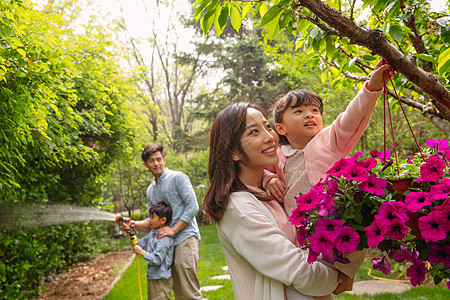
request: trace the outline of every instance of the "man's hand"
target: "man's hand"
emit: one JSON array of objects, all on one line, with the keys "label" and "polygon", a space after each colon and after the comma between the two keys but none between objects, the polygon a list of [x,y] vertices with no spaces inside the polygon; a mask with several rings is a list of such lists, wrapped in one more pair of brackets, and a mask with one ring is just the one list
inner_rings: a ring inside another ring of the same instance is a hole
[{"label": "man's hand", "polygon": [[162,228],[158,231],[157,238],[159,239],[165,236],[174,236],[176,232],[175,231],[172,227],[166,226]]},{"label": "man's hand", "polygon": [[351,278],[348,276],[341,272],[339,272],[338,279],[338,280],[340,283],[337,288],[333,291],[333,294],[337,295],[343,292],[347,291],[351,291],[353,288],[354,277],[352,278]]},{"label": "man's hand", "polygon": [[133,252],[139,255],[144,256],[146,252],[144,249],[137,245],[136,244],[133,248]]},{"label": "man's hand", "polygon": [[267,182],[265,187],[266,193],[269,197],[271,196],[277,200],[279,202],[283,202],[284,200],[285,186],[283,182],[278,178],[272,178]]}]

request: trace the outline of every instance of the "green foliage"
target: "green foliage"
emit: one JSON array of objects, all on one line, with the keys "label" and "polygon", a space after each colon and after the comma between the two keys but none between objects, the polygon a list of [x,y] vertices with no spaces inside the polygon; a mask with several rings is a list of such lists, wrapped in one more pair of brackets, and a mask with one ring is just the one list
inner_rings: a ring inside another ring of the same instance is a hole
[{"label": "green foliage", "polygon": [[[91,206],[101,205],[104,183],[101,177],[111,162],[123,155],[128,147],[132,147],[134,134],[128,119],[128,101],[136,99],[136,93],[118,62],[117,47],[101,27],[85,28],[81,35],[69,29],[68,20],[61,15],[51,12],[42,13],[34,9],[29,1],[0,1],[0,117],[2,121],[0,125],[0,207],[37,203],[60,202]],[[96,249],[96,234],[108,234],[103,230],[89,224],[45,227],[38,229],[0,233],[0,254],[2,258],[0,266],[1,299],[29,298],[37,293],[37,289],[44,277],[50,272],[56,273],[93,254]]]},{"label": "green foliage", "polygon": [[88,30],[84,35],[77,35],[65,28],[64,18],[56,14],[43,15],[37,11],[17,3],[11,2],[0,7],[2,16],[0,59],[1,70],[0,87],[0,115],[2,119],[0,141],[0,176],[1,203],[31,201],[62,201],[89,204],[99,191],[95,178],[132,138],[132,134],[126,124],[123,111],[125,100],[134,97],[131,90],[126,86],[127,80],[117,71],[119,67],[115,59],[114,46],[98,28]]},{"label": "green foliage", "polygon": [[19,230],[0,234],[0,283],[0,299],[7,299],[30,298],[37,295],[40,285],[49,273],[56,273],[64,271],[74,263],[91,257],[95,252],[95,243],[96,239],[99,235],[95,227],[90,224],[72,224],[70,225],[57,225],[49,227],[27,230]]}]

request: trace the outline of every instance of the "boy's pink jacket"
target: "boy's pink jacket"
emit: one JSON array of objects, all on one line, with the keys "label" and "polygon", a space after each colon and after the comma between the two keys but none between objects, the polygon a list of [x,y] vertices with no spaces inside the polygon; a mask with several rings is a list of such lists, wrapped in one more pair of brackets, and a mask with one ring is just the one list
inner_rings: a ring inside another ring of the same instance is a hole
[{"label": "boy's pink jacket", "polygon": [[[321,179],[326,177],[326,173],[340,158],[348,156],[353,148],[361,137],[369,122],[377,101],[383,90],[373,92],[369,91],[366,86],[366,82],[353,100],[349,104],[344,112],[340,114],[332,124],[319,132],[307,145],[304,149],[305,163],[306,171],[311,185],[315,186]],[[263,185],[265,188],[267,181],[276,176],[285,183],[286,181],[283,170],[286,163],[286,158],[283,153],[281,147],[278,147],[277,152],[279,159],[277,166],[270,166],[265,169],[263,179]]]}]

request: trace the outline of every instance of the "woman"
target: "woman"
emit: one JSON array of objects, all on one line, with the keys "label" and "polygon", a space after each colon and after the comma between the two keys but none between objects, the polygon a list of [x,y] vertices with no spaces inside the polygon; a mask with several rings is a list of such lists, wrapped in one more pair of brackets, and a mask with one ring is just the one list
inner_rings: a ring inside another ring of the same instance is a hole
[{"label": "woman", "polygon": [[[348,290],[348,279],[336,289],[338,285],[338,271],[319,263],[308,264],[307,254],[295,246],[295,230],[288,222],[287,216],[281,206],[274,200],[268,198],[262,188],[262,178],[264,167],[274,165],[279,161],[276,153],[277,143],[276,133],[271,128],[264,110],[257,105],[246,103],[239,103],[228,106],[215,119],[211,129],[210,142],[209,172],[210,186],[204,201],[204,209],[206,214],[217,222],[218,234],[230,272],[233,289],[237,300],[261,299],[274,300],[281,300],[297,291],[305,295],[323,296]],[[312,297],[299,295],[295,299],[312,299]]]}]

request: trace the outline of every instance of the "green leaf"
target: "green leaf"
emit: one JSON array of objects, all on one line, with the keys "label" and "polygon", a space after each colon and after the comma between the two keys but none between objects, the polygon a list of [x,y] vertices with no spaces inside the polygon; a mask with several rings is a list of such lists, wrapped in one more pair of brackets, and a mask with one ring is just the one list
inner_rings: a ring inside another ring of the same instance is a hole
[{"label": "green leaf", "polygon": [[292,17],[292,15],[289,11],[288,13],[283,13],[280,17],[279,25],[280,29],[282,29],[286,27],[289,23]]},{"label": "green leaf", "polygon": [[[198,21],[200,19],[201,15],[202,12],[209,3],[211,3],[211,1],[209,0],[203,0],[200,5],[195,9],[194,16],[195,20]],[[202,0],[197,0],[196,3],[201,1]],[[195,7],[198,4],[194,4]]]},{"label": "green leaf", "polygon": [[242,14],[242,19],[245,18],[248,13],[253,6],[252,2],[247,2],[249,3],[246,3],[243,9]]},{"label": "green leaf", "polygon": [[417,57],[422,60],[427,61],[434,63],[436,63],[436,61],[433,57],[432,55],[428,54],[417,54]]},{"label": "green leaf", "polygon": [[401,27],[397,24],[392,24],[389,29],[389,33],[393,39],[399,43],[402,41],[404,36]]},{"label": "green leaf", "polygon": [[280,6],[276,5],[274,5],[267,11],[262,18],[261,22],[261,26],[263,26],[274,20],[274,19],[278,17],[279,20],[279,16],[283,11]]},{"label": "green leaf", "polygon": [[208,14],[204,16],[200,21],[202,29],[205,34],[209,31],[212,25],[212,23],[214,19],[215,14]]},{"label": "green leaf", "polygon": [[228,7],[224,6],[221,9],[220,15],[219,15],[218,19],[218,23],[221,28],[222,28],[226,25],[229,13],[229,11]]},{"label": "green leaf", "polygon": [[266,2],[261,2],[260,9],[259,7],[259,12],[262,18],[263,16],[264,18],[264,16],[266,13],[268,9],[267,6]]},{"label": "green leaf", "polygon": [[269,40],[272,40],[276,34],[277,34],[280,29],[279,23],[279,19],[281,15],[280,13],[278,16],[277,16],[271,21],[267,24],[267,28],[269,36]]},{"label": "green leaf", "polygon": [[438,66],[437,70],[440,75],[442,75],[447,72],[450,71],[450,48],[447,49],[439,55],[438,62]]},{"label": "green leaf", "polygon": [[233,6],[231,8],[230,17],[231,23],[234,29],[238,32],[239,32],[239,28],[240,30],[242,20],[241,15],[237,7]]}]

